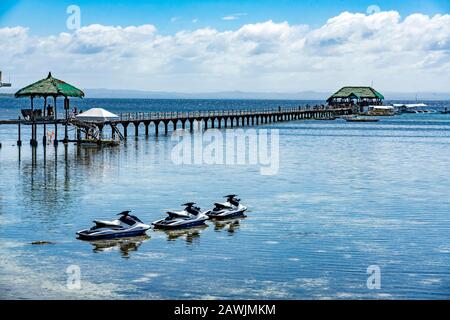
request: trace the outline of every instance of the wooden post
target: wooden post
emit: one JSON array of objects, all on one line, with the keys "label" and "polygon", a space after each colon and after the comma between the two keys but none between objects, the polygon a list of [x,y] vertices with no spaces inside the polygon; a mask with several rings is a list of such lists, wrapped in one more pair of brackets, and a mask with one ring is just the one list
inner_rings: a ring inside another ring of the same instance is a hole
[{"label": "wooden post", "polygon": [[149,134],[149,127],[150,123],[151,122],[147,121],[145,123],[144,121],[145,129],[145,136],[148,136]]},{"label": "wooden post", "polygon": [[[43,137],[42,142],[43,140],[43,146],[46,147],[46,135],[47,131],[46,128],[46,124],[44,123]],[[43,115],[45,119],[46,113],[47,97],[46,95],[44,98],[44,102]]]},{"label": "wooden post", "polygon": [[54,96],[54,113],[55,125],[55,129],[54,146],[56,147],[58,144],[58,135],[57,116],[57,96]]},{"label": "wooden post", "polygon": [[99,125],[98,127],[99,131],[99,136],[100,140],[103,140],[103,125]]},{"label": "wooden post", "polygon": [[17,146],[20,146],[18,147],[22,146],[21,135],[21,118],[19,115],[18,120],[19,120],[18,125],[18,135]]},{"label": "wooden post", "polygon": [[124,131],[124,138],[127,138],[127,129],[128,123],[122,123],[122,124]]},{"label": "wooden post", "polygon": [[154,122],[155,126],[155,135],[158,136],[159,134],[159,126],[160,122],[159,121],[155,121],[157,122]]},{"label": "wooden post", "polygon": [[70,105],[69,100],[66,96],[64,100],[65,115],[66,119],[65,120],[65,126],[64,143],[67,144],[68,142],[68,127],[69,109]]},{"label": "wooden post", "polygon": [[32,119],[31,130],[31,134],[30,145],[34,147],[36,145],[35,136],[35,128],[34,111],[34,96],[31,96],[31,104],[32,116],[31,114]]}]

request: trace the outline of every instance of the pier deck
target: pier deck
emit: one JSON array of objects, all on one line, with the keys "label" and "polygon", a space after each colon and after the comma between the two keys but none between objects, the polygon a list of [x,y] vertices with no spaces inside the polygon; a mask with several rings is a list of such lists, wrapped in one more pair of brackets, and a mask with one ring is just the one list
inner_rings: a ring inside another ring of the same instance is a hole
[{"label": "pier deck", "polygon": [[141,124],[144,124],[146,136],[148,133],[148,127],[152,122],[155,126],[155,134],[158,135],[160,123],[164,124],[164,134],[168,133],[169,124],[172,123],[173,130],[177,130],[179,121],[182,129],[186,129],[186,123],[189,123],[189,127],[192,132],[194,125],[194,121],[203,124],[205,130],[209,128],[223,128],[239,126],[247,126],[263,124],[282,121],[289,121],[307,119],[333,119],[338,116],[347,115],[351,113],[351,108],[328,109],[308,108],[279,108],[275,109],[230,110],[208,111],[180,112],[146,112],[126,113],[120,114],[119,120],[108,122],[104,124],[122,125],[125,138],[127,135],[127,127],[132,123],[135,128],[135,135],[139,134],[138,129]]}]

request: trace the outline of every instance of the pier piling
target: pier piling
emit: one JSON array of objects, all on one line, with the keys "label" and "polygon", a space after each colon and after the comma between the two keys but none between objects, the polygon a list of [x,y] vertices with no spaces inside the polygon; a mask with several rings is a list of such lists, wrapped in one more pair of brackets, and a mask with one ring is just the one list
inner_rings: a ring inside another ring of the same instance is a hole
[{"label": "pier piling", "polygon": [[164,134],[167,135],[168,133],[168,126],[169,122],[168,121],[164,121]]},{"label": "pier piling", "polygon": [[149,135],[149,128],[150,122],[148,121],[144,121],[145,131],[145,136],[148,137]]},{"label": "pier piling", "polygon": [[18,120],[19,120],[18,125],[18,135],[17,146],[20,146],[18,147],[22,146],[21,133],[21,118],[19,115]]},{"label": "pier piling", "polygon": [[122,123],[124,132],[124,134],[123,134],[126,139],[128,135],[127,132],[128,123]]},{"label": "pier piling", "polygon": [[134,121],[135,133],[135,137],[138,137],[139,133],[139,123],[137,120],[135,123]]}]

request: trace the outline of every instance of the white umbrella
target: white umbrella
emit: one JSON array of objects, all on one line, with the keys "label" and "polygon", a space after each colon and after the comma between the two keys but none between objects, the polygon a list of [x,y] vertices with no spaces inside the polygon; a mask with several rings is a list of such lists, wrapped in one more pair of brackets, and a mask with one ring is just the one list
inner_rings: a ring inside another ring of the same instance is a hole
[{"label": "white umbrella", "polygon": [[101,108],[92,108],[85,112],[76,115],[76,119],[83,121],[90,122],[103,122],[110,121],[119,120],[119,116]]}]

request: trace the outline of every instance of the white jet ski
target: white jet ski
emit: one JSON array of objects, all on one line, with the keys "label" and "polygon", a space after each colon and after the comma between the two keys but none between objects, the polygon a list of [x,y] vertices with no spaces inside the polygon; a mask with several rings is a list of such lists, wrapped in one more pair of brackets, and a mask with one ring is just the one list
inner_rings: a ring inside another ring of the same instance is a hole
[{"label": "white jet ski", "polygon": [[95,225],[92,228],[79,231],[76,233],[79,239],[84,240],[110,239],[114,238],[125,237],[131,237],[135,236],[144,235],[147,230],[150,229],[149,225],[143,223],[140,219],[135,216],[128,214],[132,211],[125,211],[118,214],[118,215],[122,216],[118,219],[113,221],[102,221],[94,220]]},{"label": "white jet ski", "polygon": [[182,204],[186,208],[182,211],[171,211],[167,212],[168,216],[164,219],[159,220],[152,223],[156,229],[175,229],[190,228],[195,226],[204,225],[206,220],[208,220],[208,216],[204,213],[202,213],[200,208],[195,206],[195,203],[190,203]]},{"label": "white jet ski", "polygon": [[244,212],[248,209],[240,203],[241,200],[236,198],[236,195],[229,195],[225,197],[228,200],[224,203],[215,203],[215,207],[211,210],[209,210],[206,214],[209,218],[214,219],[227,219],[242,216],[244,216]]}]

